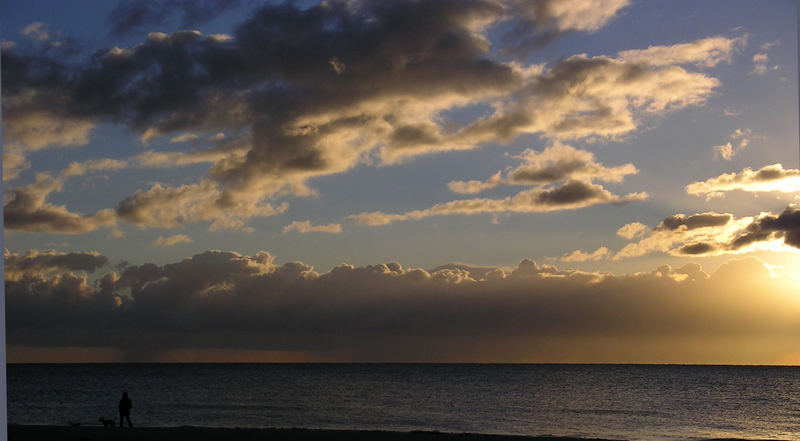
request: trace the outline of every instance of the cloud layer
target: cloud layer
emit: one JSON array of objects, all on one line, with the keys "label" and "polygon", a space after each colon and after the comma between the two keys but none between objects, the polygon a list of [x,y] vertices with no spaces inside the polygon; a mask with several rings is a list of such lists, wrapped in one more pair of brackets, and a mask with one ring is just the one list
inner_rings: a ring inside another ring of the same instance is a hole
[{"label": "cloud layer", "polygon": [[[84,273],[68,272],[6,281],[8,342],[12,346],[64,346],[120,348],[140,360],[156,360],[169,351],[182,348],[300,351],[338,360],[604,361],[623,351],[631,361],[685,361],[691,359],[689,346],[698,339],[718,343],[720,348],[737,344],[755,347],[764,359],[796,350],[800,304],[783,290],[764,288],[797,281],[772,278],[762,264],[752,259],[729,263],[710,276],[693,263],[678,269],[662,267],[652,272],[619,276],[559,269],[525,260],[512,269],[446,265],[436,270],[406,269],[396,262],[362,267],[342,265],[322,274],[299,262],[279,264],[265,251],[250,257],[231,252],[209,251],[166,265],[143,264],[125,267],[120,273],[107,273],[93,283]],[[738,352],[712,351],[707,360],[734,360]],[[90,262],[70,268],[92,270],[100,262]],[[584,353],[588,340],[601,347]]]}]

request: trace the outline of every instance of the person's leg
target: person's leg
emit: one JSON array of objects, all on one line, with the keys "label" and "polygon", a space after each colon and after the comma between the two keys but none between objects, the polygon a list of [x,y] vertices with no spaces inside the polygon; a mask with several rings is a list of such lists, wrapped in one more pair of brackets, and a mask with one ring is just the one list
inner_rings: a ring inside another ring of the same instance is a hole
[{"label": "person's leg", "polygon": [[129,427],[133,427],[129,414],[127,415],[126,416],[126,417]]}]

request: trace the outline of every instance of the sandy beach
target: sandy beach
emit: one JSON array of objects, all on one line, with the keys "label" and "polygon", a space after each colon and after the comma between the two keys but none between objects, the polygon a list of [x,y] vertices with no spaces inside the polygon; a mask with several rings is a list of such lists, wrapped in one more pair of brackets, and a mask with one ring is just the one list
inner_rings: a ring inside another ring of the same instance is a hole
[{"label": "sandy beach", "polygon": [[[293,429],[204,428],[198,427],[140,428],[120,428],[14,425],[8,425],[8,439],[12,441],[204,441],[239,441],[272,440],[299,441],[533,441],[537,440],[560,441],[579,441],[578,439],[565,437],[535,437],[471,434],[455,434],[435,432],[405,432]],[[591,440],[581,439],[580,441],[603,441],[598,439]]]}]

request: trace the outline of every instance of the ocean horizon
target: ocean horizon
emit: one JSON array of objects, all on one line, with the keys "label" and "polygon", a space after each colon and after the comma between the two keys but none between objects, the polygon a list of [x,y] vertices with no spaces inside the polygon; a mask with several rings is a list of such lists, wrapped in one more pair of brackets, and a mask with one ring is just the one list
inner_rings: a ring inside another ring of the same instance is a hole
[{"label": "ocean horizon", "polygon": [[117,404],[123,391],[128,391],[133,402],[131,417],[137,427],[221,427],[415,431],[642,440],[714,439],[719,438],[800,440],[800,366],[781,366],[605,364],[481,364],[391,363],[73,363],[65,364],[8,364],[8,419],[10,424],[66,425],[72,423],[99,425],[98,418],[118,419]]}]

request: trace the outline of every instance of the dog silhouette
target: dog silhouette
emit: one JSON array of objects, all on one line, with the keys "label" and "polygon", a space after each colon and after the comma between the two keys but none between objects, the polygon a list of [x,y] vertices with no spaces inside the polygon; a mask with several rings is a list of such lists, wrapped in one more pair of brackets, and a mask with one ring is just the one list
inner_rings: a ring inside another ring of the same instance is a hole
[{"label": "dog silhouette", "polygon": [[116,425],[115,420],[111,419],[109,420],[102,417],[97,420],[102,423],[104,427],[113,427]]}]

